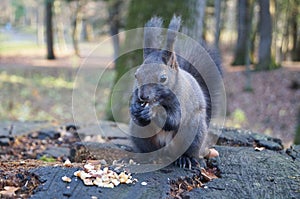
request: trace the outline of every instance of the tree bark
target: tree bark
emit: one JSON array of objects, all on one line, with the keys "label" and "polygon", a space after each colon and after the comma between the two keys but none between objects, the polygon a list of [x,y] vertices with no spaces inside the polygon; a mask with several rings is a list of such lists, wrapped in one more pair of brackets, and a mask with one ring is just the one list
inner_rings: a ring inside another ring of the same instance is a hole
[{"label": "tree bark", "polygon": [[[254,34],[252,29],[252,21],[248,20],[247,27],[247,31],[246,36],[248,39],[246,43],[246,54],[245,59],[246,71],[245,73],[246,77],[246,81],[244,89],[245,91],[252,92],[253,90],[251,76],[251,68],[250,70],[251,59],[250,54],[252,46],[254,42],[252,42],[251,37],[253,37],[253,33]],[[250,11],[249,15],[249,19],[251,19],[253,17],[254,9],[254,0],[250,0],[249,3],[249,11]]]},{"label": "tree bark", "polygon": [[271,51],[272,37],[272,19],[270,13],[270,0],[260,0],[259,3],[260,10],[259,13],[259,33],[260,39],[259,43],[258,56],[258,63],[256,66],[256,70],[269,70],[275,68],[275,63],[272,63]]},{"label": "tree bark", "polygon": [[92,42],[94,39],[94,35],[93,26],[90,22],[86,20],[85,22],[84,20],[84,26],[83,24],[84,28],[83,30],[84,32],[83,31],[84,36],[84,40],[90,42]]},{"label": "tree bark", "polygon": [[36,13],[37,13],[36,16],[36,20],[37,22],[36,24],[37,44],[40,45],[44,44],[44,25],[43,20],[44,22],[43,18],[44,20],[43,11],[43,6],[38,5]]},{"label": "tree bark", "polygon": [[56,20],[57,21],[56,26],[56,32],[58,44],[60,49],[62,50],[66,50],[67,48],[64,32],[65,29],[63,21],[62,16],[60,16],[63,9],[63,5],[62,5],[61,1],[56,1],[58,2],[54,5],[56,6],[55,8],[56,12],[55,14],[57,15]]},{"label": "tree bark", "polygon": [[191,1],[190,4],[190,10],[195,13],[192,14],[194,18],[193,21],[194,21],[194,25],[188,29],[188,35],[193,38],[197,41],[199,41],[203,40],[204,26],[205,11],[206,9],[207,0],[200,0],[202,1],[196,0],[198,1]]},{"label": "tree bark", "polygon": [[246,60],[247,48],[247,42],[250,38],[249,39],[248,28],[248,24],[252,22],[251,21],[252,19],[248,17],[249,15],[249,0],[239,0],[238,3],[238,17],[237,15],[238,23],[237,21],[238,27],[238,35],[235,52],[234,60],[232,64],[233,65],[244,65]]},{"label": "tree bark", "polygon": [[214,3],[214,7],[215,7],[214,11],[215,21],[215,33],[214,44],[215,48],[219,49],[219,41],[220,35],[221,23],[220,25],[221,17],[221,0],[215,0]]},{"label": "tree bark", "polygon": [[295,5],[294,4],[293,9],[291,15],[291,28],[293,41],[292,54],[292,60],[295,61],[300,61],[300,37],[298,32],[299,26],[299,22],[298,18],[300,11],[298,10],[300,10],[298,1],[294,1]]},{"label": "tree bark", "polygon": [[51,60],[56,58],[55,57],[53,47],[54,44],[53,39],[53,20],[52,22],[53,14],[53,9],[52,11],[53,5],[53,0],[46,0],[45,8],[46,10],[46,25],[47,49],[47,59]]},{"label": "tree bark", "polygon": [[77,2],[75,14],[75,18],[73,23],[72,38],[73,45],[75,56],[76,54],[79,58],[80,56],[80,52],[79,45],[80,35],[82,28],[82,11],[81,11],[83,3],[81,0],[78,0]]},{"label": "tree bark", "polygon": [[120,22],[121,18],[120,14],[120,10],[122,3],[122,1],[120,0],[112,0],[114,1],[109,2],[109,6],[108,10],[109,16],[110,34],[110,35],[114,37],[112,38],[114,53],[114,61],[116,65],[116,59],[118,58],[119,54],[119,47],[120,49],[119,39],[118,32],[119,34]]},{"label": "tree bark", "polygon": [[300,106],[298,107],[297,122],[296,130],[294,142],[296,144],[300,144]]}]

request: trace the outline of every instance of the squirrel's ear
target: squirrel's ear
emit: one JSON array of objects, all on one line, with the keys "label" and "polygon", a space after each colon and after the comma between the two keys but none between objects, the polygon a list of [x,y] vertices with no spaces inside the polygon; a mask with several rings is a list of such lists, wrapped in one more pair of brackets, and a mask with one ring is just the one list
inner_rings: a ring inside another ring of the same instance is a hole
[{"label": "squirrel's ear", "polygon": [[166,44],[166,50],[170,51],[170,52],[174,51],[174,45],[176,37],[181,25],[181,17],[179,16],[174,15],[170,22],[167,33]]},{"label": "squirrel's ear", "polygon": [[179,65],[176,58],[176,54],[173,52],[167,51],[163,51],[163,57],[162,57],[164,62],[165,62],[167,66],[171,67],[173,69],[178,70]]},{"label": "squirrel's ear", "polygon": [[178,17],[174,15],[173,18],[172,18],[168,28],[166,42],[166,50],[163,51],[163,59],[166,64],[172,68],[176,69],[177,71],[178,67],[178,64],[174,50],[174,45],[177,34],[178,30],[179,31],[181,23],[181,18],[179,15]]},{"label": "squirrel's ear", "polygon": [[153,17],[145,24],[144,33],[144,45],[143,49],[144,53],[144,59],[150,54],[155,51],[159,51],[157,50],[161,48],[162,39],[161,37],[162,27],[162,19],[158,17]]}]

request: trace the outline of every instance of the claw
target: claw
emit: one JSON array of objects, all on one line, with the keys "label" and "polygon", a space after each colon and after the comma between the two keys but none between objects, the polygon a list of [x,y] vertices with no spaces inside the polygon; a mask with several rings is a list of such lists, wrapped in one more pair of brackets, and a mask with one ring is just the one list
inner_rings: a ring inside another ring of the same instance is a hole
[{"label": "claw", "polygon": [[190,158],[187,157],[186,160],[188,164],[188,169],[191,170],[192,166],[192,164]]},{"label": "claw", "polygon": [[196,166],[194,167],[199,167],[200,169],[200,165],[197,159],[195,158],[191,158],[190,161],[191,159],[191,164],[194,165]]},{"label": "claw", "polygon": [[181,168],[185,168],[186,166],[186,159],[187,158],[183,157],[181,159]]},{"label": "claw", "polygon": [[180,157],[178,161],[178,164],[181,169],[182,167],[182,157]]},{"label": "claw", "polygon": [[183,157],[179,157],[175,162],[175,165],[180,167],[181,168],[187,168],[191,170],[193,166],[194,167],[195,166],[200,168],[200,165],[196,158],[187,157],[185,156],[181,156]]}]

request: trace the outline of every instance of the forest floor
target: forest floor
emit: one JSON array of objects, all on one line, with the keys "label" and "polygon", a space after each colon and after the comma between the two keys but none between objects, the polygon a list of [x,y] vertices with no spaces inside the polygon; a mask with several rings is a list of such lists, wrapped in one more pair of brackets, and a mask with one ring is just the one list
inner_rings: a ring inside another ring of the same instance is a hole
[{"label": "forest floor", "polygon": [[[86,67],[87,63],[92,69],[87,72],[91,74],[104,68],[107,72],[105,82],[98,93],[103,93],[107,96],[114,77],[113,65],[105,66],[112,58],[112,47],[107,42],[102,44],[94,54],[89,54],[99,43],[80,43],[81,57],[73,56],[70,44],[68,47],[55,46],[56,60],[45,60],[46,46],[37,46],[31,34],[25,34],[14,31],[0,38],[0,87],[1,91],[0,120],[54,120],[62,122],[69,122],[73,120],[71,109],[73,85],[79,67]],[[233,61],[232,51],[221,46],[224,74],[224,81],[227,98],[227,108],[225,126],[238,127],[262,133],[282,139],[287,148],[293,141],[297,123],[297,115],[300,111],[300,62],[283,62],[283,67],[276,70],[264,72],[251,72],[251,81],[253,92],[244,91],[244,86],[246,81],[245,70],[244,66],[233,67],[229,64]],[[99,96],[96,107],[98,118],[103,119],[108,97]],[[86,82],[93,86],[98,83],[99,76],[86,76]],[[102,38],[100,42],[108,38]],[[87,98],[90,93],[86,92]]]},{"label": "forest floor", "polygon": [[253,90],[252,92],[245,91],[246,78],[244,66],[232,67],[230,64],[233,58],[229,55],[227,59],[224,59],[224,67],[225,71],[224,80],[227,98],[227,119],[226,126],[231,126],[240,127],[282,139],[286,147],[289,146],[293,141],[297,123],[297,116],[300,112],[300,63],[292,62],[284,62],[281,68],[270,71],[251,72],[251,82]]},{"label": "forest floor", "polygon": [[[72,115],[70,111],[71,103],[71,97],[64,97],[72,95],[72,86],[78,68],[88,55],[90,51],[96,44],[81,44],[82,58],[74,57],[70,52],[56,50],[57,59],[49,61],[45,59],[45,54],[44,50],[27,48],[27,50],[21,49],[0,54],[0,85],[4,101],[0,108],[0,118],[3,120],[55,120],[72,121]],[[232,55],[224,51],[223,57],[224,81],[227,97],[227,112],[225,125],[249,129],[282,139],[285,145],[288,146],[293,142],[297,121],[296,117],[300,108],[300,63],[290,62],[284,62],[282,68],[276,70],[265,72],[251,72],[251,81],[253,88],[252,92],[243,91],[246,80],[244,66],[231,67]],[[103,63],[107,63],[110,58],[109,52],[105,52],[103,57],[89,57],[89,64],[92,64],[94,69],[104,68]],[[102,113],[105,111],[105,104],[107,100],[102,97],[99,103],[99,118],[103,117]],[[113,77],[113,70],[108,66],[111,75],[108,81],[111,81]],[[108,88],[112,82],[107,82]],[[61,85],[56,83],[61,81]]]}]

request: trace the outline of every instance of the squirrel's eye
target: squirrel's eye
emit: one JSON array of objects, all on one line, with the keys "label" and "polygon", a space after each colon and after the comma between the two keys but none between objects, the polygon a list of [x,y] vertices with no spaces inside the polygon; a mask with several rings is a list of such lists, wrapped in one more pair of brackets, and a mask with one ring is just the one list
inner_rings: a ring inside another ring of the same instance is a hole
[{"label": "squirrel's eye", "polygon": [[162,74],[160,77],[160,83],[162,83],[166,82],[167,79],[167,75],[166,74]]}]

